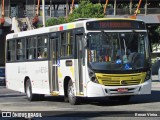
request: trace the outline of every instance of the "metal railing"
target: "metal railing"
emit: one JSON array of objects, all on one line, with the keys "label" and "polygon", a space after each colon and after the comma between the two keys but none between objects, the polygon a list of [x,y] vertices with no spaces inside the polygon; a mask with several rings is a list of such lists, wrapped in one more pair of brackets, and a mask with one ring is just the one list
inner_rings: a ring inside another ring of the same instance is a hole
[{"label": "metal railing", "polygon": [[[50,16],[53,17],[62,17],[66,16],[66,11],[62,9],[58,10],[52,10],[50,15],[50,10],[49,12],[46,8],[45,13],[45,15],[48,16],[52,15]],[[116,8],[115,16],[116,15],[130,15],[134,14],[134,13],[136,9],[137,8],[133,8],[131,11],[129,8]],[[145,14],[143,15],[148,14],[160,14],[160,8],[147,8],[147,10],[143,8],[140,8],[138,12],[138,14],[143,14],[141,15]],[[24,16],[31,17],[35,16],[36,11],[32,9],[26,9],[28,10],[24,11]],[[114,8],[109,8],[107,9],[106,10],[106,15],[114,15]],[[5,9],[5,17],[14,17],[16,16],[11,16],[11,12],[10,9]],[[42,10],[40,10],[40,16],[42,16]],[[1,13],[0,11],[0,15],[1,17]],[[68,12],[69,14],[69,11]]]},{"label": "metal railing", "polygon": [[[144,8],[140,8],[138,12],[138,14],[160,14],[160,8],[148,8],[146,11]],[[134,14],[134,13],[136,9],[137,8],[133,8],[130,12],[130,9],[128,8],[117,8],[116,11],[116,15],[127,15],[125,14],[129,15]],[[109,8],[106,10],[106,14],[109,15],[114,15],[114,9],[113,8]]]},{"label": "metal railing", "polygon": [[[130,9],[128,8],[117,8],[115,13],[117,13],[115,15],[133,15],[136,9],[137,8],[133,8],[130,12]],[[160,14],[160,8],[148,8],[146,11],[144,8],[140,8],[138,12],[138,14],[144,14],[142,15],[149,14]],[[51,17],[62,17],[66,16],[66,11],[64,10],[52,10],[51,13]],[[114,15],[114,10],[113,8],[110,8],[106,10],[106,14],[109,15]],[[46,10],[45,12],[46,16],[50,16],[50,12]],[[41,11],[40,12],[41,14]],[[68,12],[69,14],[69,11]]]}]

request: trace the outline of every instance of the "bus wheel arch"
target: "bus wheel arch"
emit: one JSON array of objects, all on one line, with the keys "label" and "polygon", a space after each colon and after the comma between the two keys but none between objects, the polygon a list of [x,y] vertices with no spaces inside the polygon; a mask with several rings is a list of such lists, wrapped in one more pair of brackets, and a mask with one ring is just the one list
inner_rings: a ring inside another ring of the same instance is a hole
[{"label": "bus wheel arch", "polygon": [[29,78],[30,77],[26,77],[24,84],[25,82],[25,91],[27,98],[29,101],[33,101],[35,99],[35,95],[32,93],[32,87],[31,82]]},{"label": "bus wheel arch", "polygon": [[28,100],[31,101],[39,100],[40,97],[44,97],[42,96],[41,96],[38,94],[33,94],[32,89],[32,87],[31,82],[29,77],[26,77],[24,83],[25,92]]},{"label": "bus wheel arch", "polygon": [[68,76],[66,76],[64,80],[64,101],[67,102],[68,102],[73,105],[76,105],[80,103],[80,99],[75,95],[74,91],[74,87],[72,79]]},{"label": "bus wheel arch", "polygon": [[80,104],[80,98],[77,97],[75,93],[75,90],[73,81],[70,79],[69,81],[67,90],[69,103],[72,105],[75,105]]}]

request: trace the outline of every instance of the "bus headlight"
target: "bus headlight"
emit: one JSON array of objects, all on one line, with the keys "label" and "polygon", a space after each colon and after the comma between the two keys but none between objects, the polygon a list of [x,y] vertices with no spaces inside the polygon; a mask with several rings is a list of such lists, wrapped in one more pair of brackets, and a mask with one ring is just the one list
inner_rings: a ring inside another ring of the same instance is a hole
[{"label": "bus headlight", "polygon": [[95,83],[99,83],[94,72],[90,69],[88,67],[89,76],[91,81]]},{"label": "bus headlight", "polygon": [[150,79],[151,77],[151,70],[148,70],[146,74],[145,80],[143,81],[146,81]]}]

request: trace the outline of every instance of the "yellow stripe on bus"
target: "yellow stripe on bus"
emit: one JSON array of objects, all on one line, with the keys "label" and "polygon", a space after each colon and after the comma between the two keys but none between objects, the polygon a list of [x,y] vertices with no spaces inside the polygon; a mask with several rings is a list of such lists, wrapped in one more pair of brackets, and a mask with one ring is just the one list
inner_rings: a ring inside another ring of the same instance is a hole
[{"label": "yellow stripe on bus", "polygon": [[74,77],[74,67],[70,67],[70,71],[72,75],[73,79]]},{"label": "yellow stripe on bus", "polygon": [[60,68],[58,66],[58,78],[62,78],[62,74]]}]

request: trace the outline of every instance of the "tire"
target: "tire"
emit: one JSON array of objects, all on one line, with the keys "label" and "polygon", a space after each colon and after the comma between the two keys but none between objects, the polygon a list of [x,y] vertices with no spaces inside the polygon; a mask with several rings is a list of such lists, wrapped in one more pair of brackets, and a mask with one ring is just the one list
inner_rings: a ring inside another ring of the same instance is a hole
[{"label": "tire", "polygon": [[68,103],[69,101],[68,96],[64,96],[64,102]]},{"label": "tire", "polygon": [[26,84],[25,89],[26,95],[28,100],[31,101],[39,100],[43,100],[44,96],[43,94],[33,94],[32,92],[32,88],[30,80],[29,79],[27,80],[25,86]]},{"label": "tire", "polygon": [[71,79],[68,84],[67,92],[68,96],[69,103],[72,105],[75,105],[80,104],[80,98],[79,98],[76,96],[75,96],[73,83]]},{"label": "tire", "polygon": [[65,84],[64,85],[64,102],[68,103],[69,102],[68,95],[68,83],[67,83]]}]

